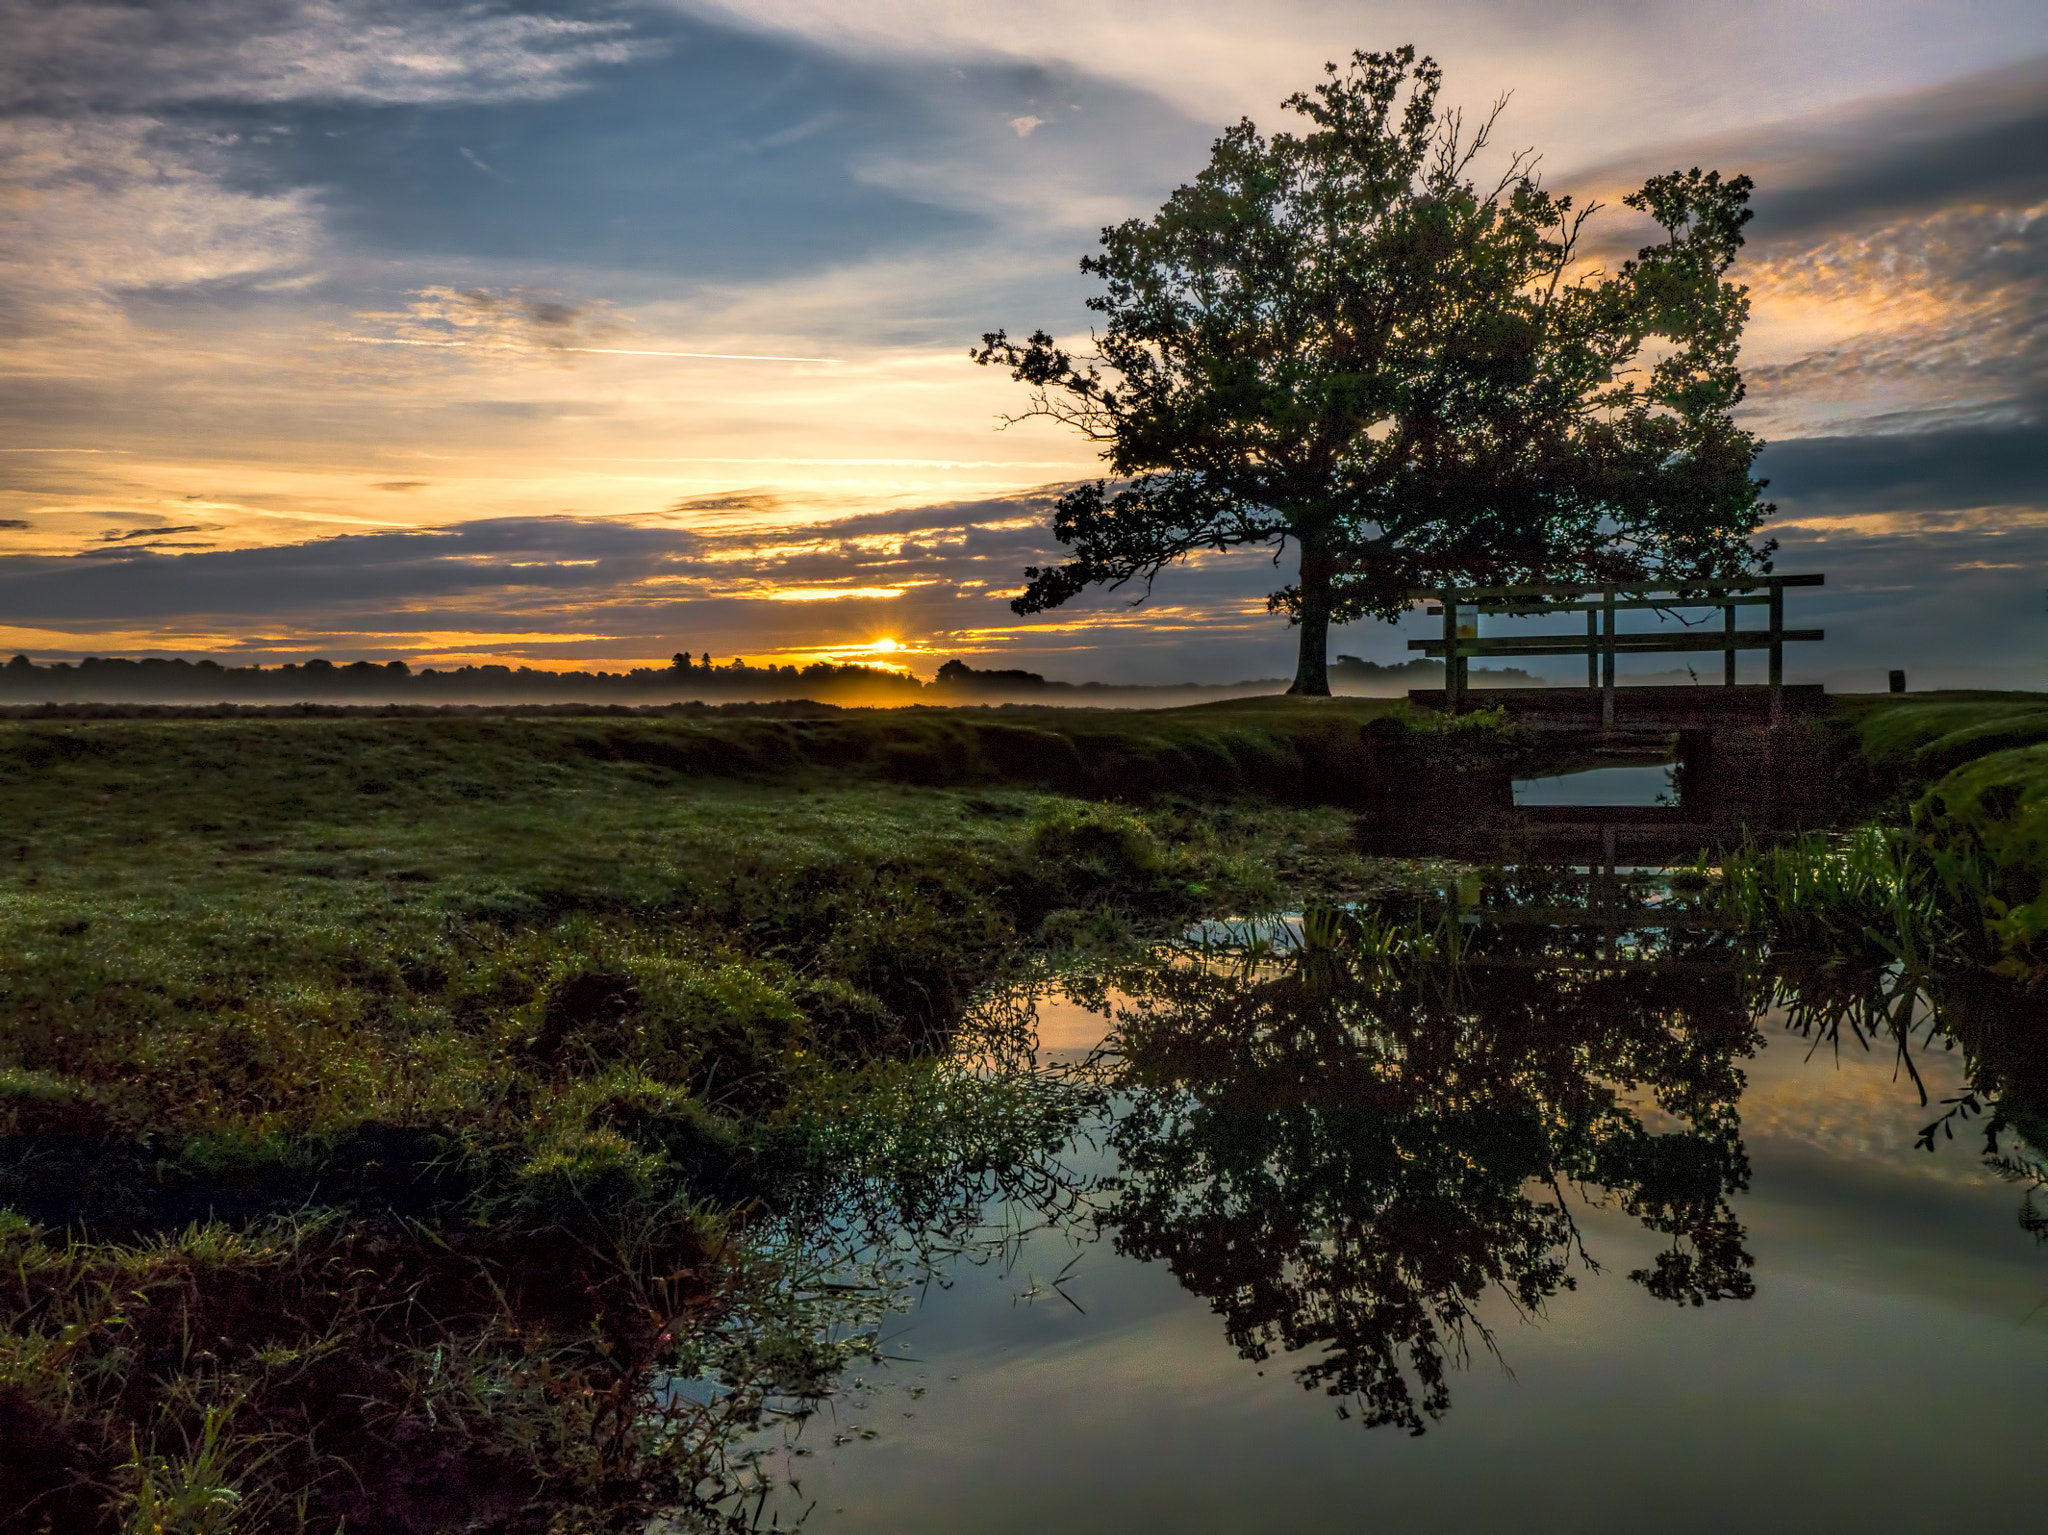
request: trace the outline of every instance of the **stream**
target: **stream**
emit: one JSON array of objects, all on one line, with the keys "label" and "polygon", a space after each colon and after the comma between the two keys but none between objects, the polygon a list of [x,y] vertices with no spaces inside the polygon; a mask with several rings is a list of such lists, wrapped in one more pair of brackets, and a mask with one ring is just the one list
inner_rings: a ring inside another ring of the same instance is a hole
[{"label": "stream", "polygon": [[981,1242],[921,1268],[842,1387],[762,1441],[775,1492],[756,1507],[759,1522],[831,1532],[1227,1530],[1292,1527],[1404,1530],[1798,1528],[1921,1531],[1952,1517],[2030,1524],[2041,1502],[2037,1443],[2048,1414],[2048,1253],[2033,1232],[2038,1157],[2007,1129],[1987,1150],[1984,1118],[1950,1112],[1967,1089],[1963,1049],[1931,1027],[1888,1038],[1794,989],[1658,876],[1512,870],[1505,885],[1464,885],[1405,918],[1345,912],[1198,928],[1141,962],[1046,983],[1002,999],[1010,1033],[1028,1026],[1027,1067],[982,1056],[1089,1093],[1055,1162],[1062,1198],[990,1189]]}]

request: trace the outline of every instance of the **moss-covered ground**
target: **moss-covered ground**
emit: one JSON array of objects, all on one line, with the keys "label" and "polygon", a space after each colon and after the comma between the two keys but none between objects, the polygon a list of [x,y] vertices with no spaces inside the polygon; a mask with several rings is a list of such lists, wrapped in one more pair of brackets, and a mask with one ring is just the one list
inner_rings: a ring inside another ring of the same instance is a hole
[{"label": "moss-covered ground", "polygon": [[1918,795],[1953,770],[1996,753],[2048,743],[2048,693],[1957,692],[1897,695],[1839,695],[1832,699],[1832,712],[1855,728],[1866,791]]}]

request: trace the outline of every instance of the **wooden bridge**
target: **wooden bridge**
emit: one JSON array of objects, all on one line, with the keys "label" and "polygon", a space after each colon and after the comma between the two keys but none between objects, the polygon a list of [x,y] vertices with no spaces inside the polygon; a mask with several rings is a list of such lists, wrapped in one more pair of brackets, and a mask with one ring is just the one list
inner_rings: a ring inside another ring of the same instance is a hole
[{"label": "wooden bridge", "polygon": [[[1761,693],[1771,721],[1781,719],[1784,707],[1783,656],[1787,642],[1821,641],[1824,630],[1785,628],[1784,589],[1824,585],[1823,574],[1769,576],[1678,586],[1638,586],[1550,583],[1475,589],[1446,588],[1409,593],[1412,601],[1436,603],[1428,611],[1443,618],[1443,637],[1408,641],[1408,647],[1445,660],[1445,688],[1410,693],[1413,700],[1457,713],[1469,693],[1468,668],[1472,657],[1550,657],[1584,653],[1587,666],[1587,689],[1518,690],[1533,696],[1513,702],[1490,689],[1489,705],[1556,713],[1597,703],[1602,730],[1618,726],[1616,660],[1623,655],[1723,652],[1723,692],[1682,705],[1689,712],[1751,712],[1756,706],[1757,691],[1737,687],[1737,653],[1745,649],[1768,651],[1767,681]],[[1566,613],[1585,614],[1585,633],[1478,636],[1480,615],[1529,617]],[[1621,632],[1617,621],[1623,613],[1650,611],[1674,615],[1685,609],[1718,609],[1723,617],[1718,630]],[[1767,628],[1738,629],[1738,609],[1767,606]],[[1678,697],[1631,699],[1632,710],[1681,707]],[[1647,689],[1661,695],[1693,695],[1698,688]],[[1538,692],[1550,702],[1533,704]]]},{"label": "wooden bridge", "polygon": [[[1445,660],[1445,687],[1410,692],[1412,704],[1452,712],[1479,705],[1468,678],[1471,658],[1586,656],[1587,686],[1483,690],[1483,706],[1502,708],[1533,734],[1539,766],[1676,762],[1676,805],[1515,807],[1512,765],[1456,783],[1408,784],[1406,808],[1368,819],[1360,835],[1379,851],[1432,851],[1475,858],[1520,857],[1576,862],[1661,861],[1751,837],[1785,833],[1825,821],[1832,807],[1832,773],[1825,734],[1806,727],[1829,707],[1823,687],[1784,683],[1784,646],[1823,640],[1824,630],[1786,627],[1785,590],[1825,584],[1818,573],[1664,586],[1552,583],[1468,589],[1449,587],[1409,594],[1443,620],[1442,637],[1409,641],[1409,648]],[[1724,656],[1719,685],[1618,687],[1619,656],[1715,653]],[[1480,636],[1481,616],[1537,617],[1584,614],[1584,631]],[[1682,630],[1624,631],[1622,616],[1646,611],[1681,617]],[[1765,683],[1737,684],[1737,654],[1746,649],[1767,651]],[[1740,613],[1763,608],[1764,626],[1739,627]],[[1682,614],[1703,610],[1690,624]]]}]

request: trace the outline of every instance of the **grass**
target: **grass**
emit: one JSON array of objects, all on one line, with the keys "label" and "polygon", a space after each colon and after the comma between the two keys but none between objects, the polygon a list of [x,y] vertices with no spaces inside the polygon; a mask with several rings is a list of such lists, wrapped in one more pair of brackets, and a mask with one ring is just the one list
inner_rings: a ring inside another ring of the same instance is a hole
[{"label": "grass", "polygon": [[1894,844],[1895,887],[1917,886],[1930,914],[1939,909],[1951,952],[2033,985],[2048,977],[2048,762],[2048,698],[2038,694],[1943,694],[1902,698],[1868,697],[1837,703],[1857,730],[1862,785],[1857,796],[1879,822],[1911,835]]},{"label": "grass", "polygon": [[[1902,1073],[1918,1084],[1912,1051],[1917,1040],[1963,1050],[1968,1084],[1921,1133],[1927,1147],[1972,1123],[1991,1165],[2036,1190],[2048,1180],[2038,1149],[2048,1144],[2048,696],[2013,692],[1837,698],[1834,713],[1856,736],[1841,809],[1863,823],[1764,851],[1750,850],[1725,860],[1722,897],[1738,928],[1769,945],[1773,996],[1794,1029],[1826,1039],[1888,1040],[1897,1050]],[[2022,1223],[2048,1233],[2030,1191]]]},{"label": "grass", "polygon": [[[1270,697],[1153,711],[1032,708],[841,709],[804,703],[576,713],[422,715],[419,711],[277,711],[245,718],[218,709],[12,710],[24,751],[46,766],[131,743],[147,760],[162,731],[180,732],[180,755],[201,751],[208,734],[259,754],[282,754],[326,791],[403,796],[408,785],[384,770],[397,762],[455,789],[478,754],[501,749],[559,764],[574,756],[712,778],[839,785],[854,780],[931,787],[1017,786],[1129,801],[1176,793],[1204,796],[1254,795],[1287,803],[1350,803],[1375,766],[1361,729],[1369,720],[1392,719],[1399,728],[1440,733],[1436,717],[1391,700]],[[289,806],[294,798],[283,784],[267,800]],[[422,733],[442,743],[439,752],[422,749]]]},{"label": "grass", "polygon": [[1834,714],[1852,724],[1856,731],[1861,782],[1852,786],[1865,805],[1888,804],[1897,811],[1951,771],[1997,752],[2048,742],[2048,694],[1957,692],[1913,695],[1846,695],[1832,700]]},{"label": "grass", "polygon": [[1865,1048],[1882,1041],[1895,1051],[1900,1073],[1930,1103],[1913,1057],[1919,1047],[1961,1048],[1965,1072],[1964,1092],[1943,1102],[1918,1139],[1926,1150],[1968,1125],[1981,1137],[1986,1163],[2029,1189],[2021,1223],[2038,1235],[2048,1231],[2035,1197],[2048,1180],[2040,1149],[2048,1145],[2048,955],[2042,942],[2041,860],[2025,851],[2026,837],[2039,837],[2039,802],[2021,798],[2042,773],[2039,760],[2019,764],[2022,781],[1997,815],[1972,821],[1967,793],[1988,776],[1997,788],[2029,750],[1997,753],[1949,774],[1920,800],[1909,827],[1868,825],[1840,834],[1813,834],[1793,844],[1729,857],[1718,893],[1736,928],[1768,948],[1764,1001],[1782,1009],[1788,1027],[1839,1049],[1847,1037]]},{"label": "grass", "polygon": [[[664,1506],[717,1523],[720,1448],[764,1409],[823,1378],[825,1328],[761,1236],[785,1214],[884,1186],[925,1214],[1058,1136],[1073,1107],[1025,1081],[967,1083],[941,1054],[979,993],[1036,955],[1117,951],[1193,916],[1368,888],[1385,874],[1352,854],[1341,802],[1372,763],[1361,729],[1382,705],[1254,702],[1148,716],[962,711],[817,717],[61,718],[0,722],[0,1272],[0,1522],[24,1530],[425,1530],[633,1528]],[[662,1384],[708,1371],[724,1379],[719,1415]]]},{"label": "grass", "polygon": [[[845,1262],[877,1234],[957,1243],[994,1187],[1042,1207],[1069,1197],[1050,1158],[1087,1105],[1074,1083],[962,1065],[947,1048],[970,1030],[982,1061],[1023,1057],[987,1000],[1048,965],[1129,958],[1191,919],[1358,899],[1403,876],[1354,853],[1350,807],[1386,800],[1399,775],[1524,749],[1497,715],[1444,720],[1378,701],[1259,699],[1170,711],[766,709],[675,713],[16,717],[0,724],[0,1527],[30,1531],[638,1530],[659,1510],[711,1528],[739,1520],[747,1429],[804,1403],[867,1344],[885,1287]],[[1814,950],[1881,988],[1893,958],[1868,932],[1980,936],[1979,971],[2018,996],[2039,901],[2037,762],[1994,700],[1937,719],[1874,708],[1855,718],[1873,768],[1921,818],[1851,869],[1831,843],[1759,873],[1755,899],[1811,924]],[[2032,1101],[2033,1035],[1987,1024],[1976,1049],[2008,1122]],[[2008,1018],[1957,983],[1956,1018]],[[1914,756],[1963,733],[1985,753]],[[1922,926],[1882,925],[1903,897]]]}]

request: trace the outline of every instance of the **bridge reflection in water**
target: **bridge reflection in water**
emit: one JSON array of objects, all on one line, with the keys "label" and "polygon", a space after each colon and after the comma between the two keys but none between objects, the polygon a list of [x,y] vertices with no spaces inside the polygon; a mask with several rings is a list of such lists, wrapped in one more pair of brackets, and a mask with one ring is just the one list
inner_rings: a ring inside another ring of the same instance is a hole
[{"label": "bridge reflection in water", "polygon": [[[1481,861],[1664,863],[1689,859],[1703,849],[1737,846],[1831,824],[1837,814],[1839,735],[1829,722],[1826,694],[1816,686],[1784,686],[1775,705],[1765,687],[1638,687],[1615,689],[1604,725],[1600,689],[1488,689],[1483,699],[1520,728],[1519,744],[1487,755],[1384,727],[1374,747],[1389,761],[1382,788],[1361,807],[1357,836],[1362,850],[1385,856],[1449,856]],[[1514,780],[1593,767],[1658,766],[1671,764],[1675,794],[1667,804],[1517,805]],[[1420,690],[1408,695],[1416,707],[1442,708],[1442,691]]]}]

